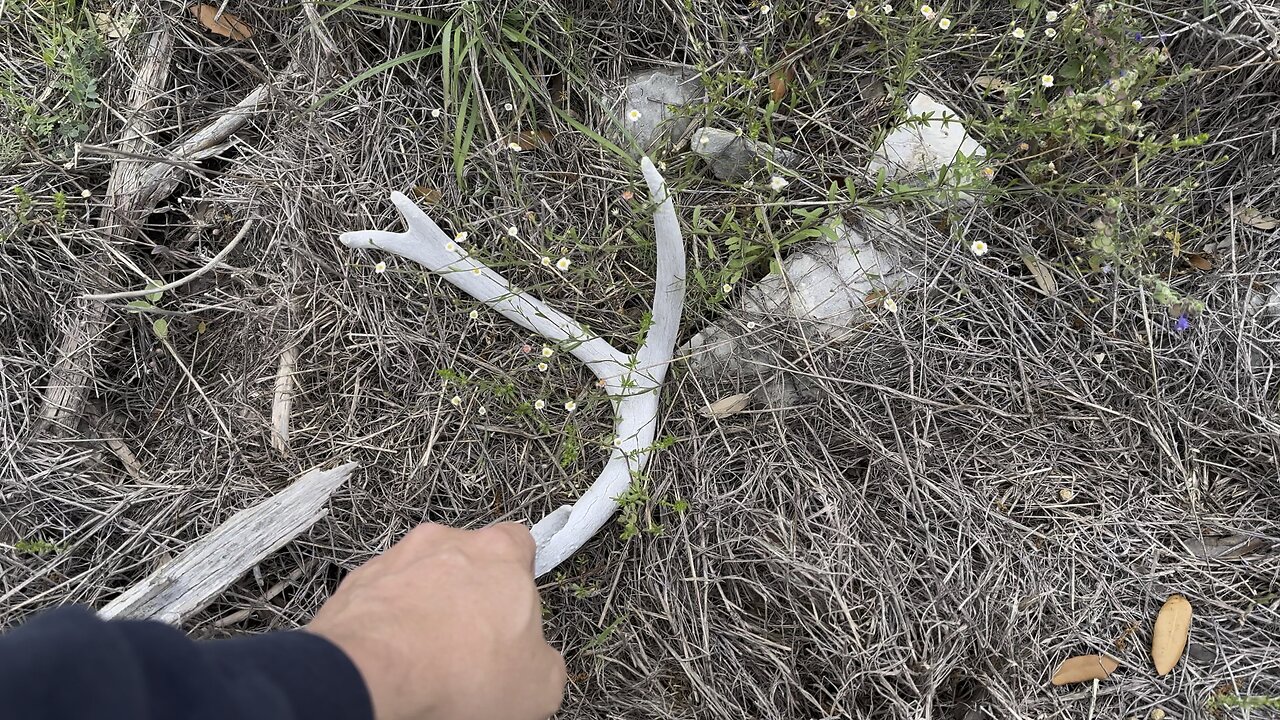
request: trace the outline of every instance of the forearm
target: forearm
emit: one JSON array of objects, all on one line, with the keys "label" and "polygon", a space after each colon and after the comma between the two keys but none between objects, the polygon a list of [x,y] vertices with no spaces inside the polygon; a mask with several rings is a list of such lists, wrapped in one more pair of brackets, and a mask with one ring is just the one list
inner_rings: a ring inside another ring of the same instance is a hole
[{"label": "forearm", "polygon": [[110,720],[159,720],[169,718],[228,718],[284,720],[372,720],[371,703],[359,672],[341,650],[323,638],[303,632],[285,632],[220,641],[196,642],[174,629],[158,623],[131,621],[103,622],[86,609],[72,607],[51,611],[0,637],[0,694],[7,709],[25,720],[79,720],[83,718]]}]

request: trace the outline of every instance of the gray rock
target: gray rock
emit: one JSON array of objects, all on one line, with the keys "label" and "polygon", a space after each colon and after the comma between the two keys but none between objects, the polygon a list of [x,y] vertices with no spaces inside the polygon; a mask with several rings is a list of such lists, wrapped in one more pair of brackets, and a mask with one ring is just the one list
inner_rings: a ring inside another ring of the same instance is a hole
[{"label": "gray rock", "polygon": [[701,128],[693,132],[690,141],[691,150],[708,163],[713,174],[721,180],[735,181],[745,179],[768,160],[784,165],[790,164],[793,157],[791,153],[779,150],[770,145],[755,141],[735,133],[713,128]]},{"label": "gray rock", "polygon": [[[681,108],[705,101],[706,92],[696,69],[685,65],[638,72],[627,78],[622,94],[621,123],[630,130],[641,147],[648,152],[656,146],[670,144],[680,139],[693,122],[693,118],[679,112]],[[632,110],[640,112],[636,121],[628,120]]]}]

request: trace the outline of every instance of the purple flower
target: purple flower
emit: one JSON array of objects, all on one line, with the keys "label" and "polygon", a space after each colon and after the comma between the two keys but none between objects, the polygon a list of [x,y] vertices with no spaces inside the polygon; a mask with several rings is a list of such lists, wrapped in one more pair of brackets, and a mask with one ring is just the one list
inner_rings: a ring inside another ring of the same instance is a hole
[{"label": "purple flower", "polygon": [[1180,333],[1190,329],[1190,321],[1187,315],[1184,313],[1179,315],[1174,324],[1174,330]]}]

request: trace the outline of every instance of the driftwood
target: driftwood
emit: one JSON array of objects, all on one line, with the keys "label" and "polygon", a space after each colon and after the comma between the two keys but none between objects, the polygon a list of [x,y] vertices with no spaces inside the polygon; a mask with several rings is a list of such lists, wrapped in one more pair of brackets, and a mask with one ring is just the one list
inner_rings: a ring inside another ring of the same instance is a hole
[{"label": "driftwood", "polygon": [[336,489],[341,486],[357,467],[357,463],[351,462],[330,470],[313,469],[278,494],[252,507],[239,511],[216,529],[98,611],[101,618],[155,619],[171,624],[178,624],[202,609],[235,581],[269,555],[305,531],[326,514],[325,504]]},{"label": "driftwood", "polygon": [[657,252],[656,287],[651,323],[642,346],[634,356],[625,355],[569,317],[514,287],[501,275],[465,253],[429,217],[402,193],[390,194],[409,229],[403,234],[372,230],[343,233],[339,238],[347,247],[383,250],[408,258],[440,274],[446,280],[519,325],[540,334],[584,362],[601,381],[614,404],[616,420],[614,448],[600,476],[574,505],[560,507],[531,528],[538,547],[534,570],[539,577],[573,554],[607,523],[617,509],[616,498],[626,491],[636,474],[642,472],[650,456],[657,429],[659,389],[672,358],[682,310],[685,285],[685,260],[682,238],[672,199],[659,172],[647,157],[640,163],[653,203],[657,206],[654,218]]}]

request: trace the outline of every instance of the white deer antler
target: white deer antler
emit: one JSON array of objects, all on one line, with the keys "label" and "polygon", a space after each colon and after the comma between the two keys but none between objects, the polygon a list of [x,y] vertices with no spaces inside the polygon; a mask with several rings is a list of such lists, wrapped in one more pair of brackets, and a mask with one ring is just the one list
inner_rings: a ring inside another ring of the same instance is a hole
[{"label": "white deer antler", "polygon": [[565,348],[590,368],[603,383],[614,404],[616,423],[612,453],[599,477],[575,504],[558,508],[531,527],[537,545],[535,573],[539,577],[572,555],[605,525],[617,509],[616,498],[628,488],[634,475],[643,471],[656,438],[659,390],[672,357],[682,311],[685,286],[685,261],[682,237],[671,196],[654,164],[645,156],[640,164],[656,210],[654,217],[657,250],[656,289],[651,322],[641,347],[634,356],[627,356],[573,320],[539,300],[512,287],[504,277],[451,244],[449,238],[419,207],[398,191],[390,196],[409,228],[404,234],[370,230],[343,233],[339,239],[350,248],[381,249],[414,261],[442,275],[444,279],[516,323]]}]

